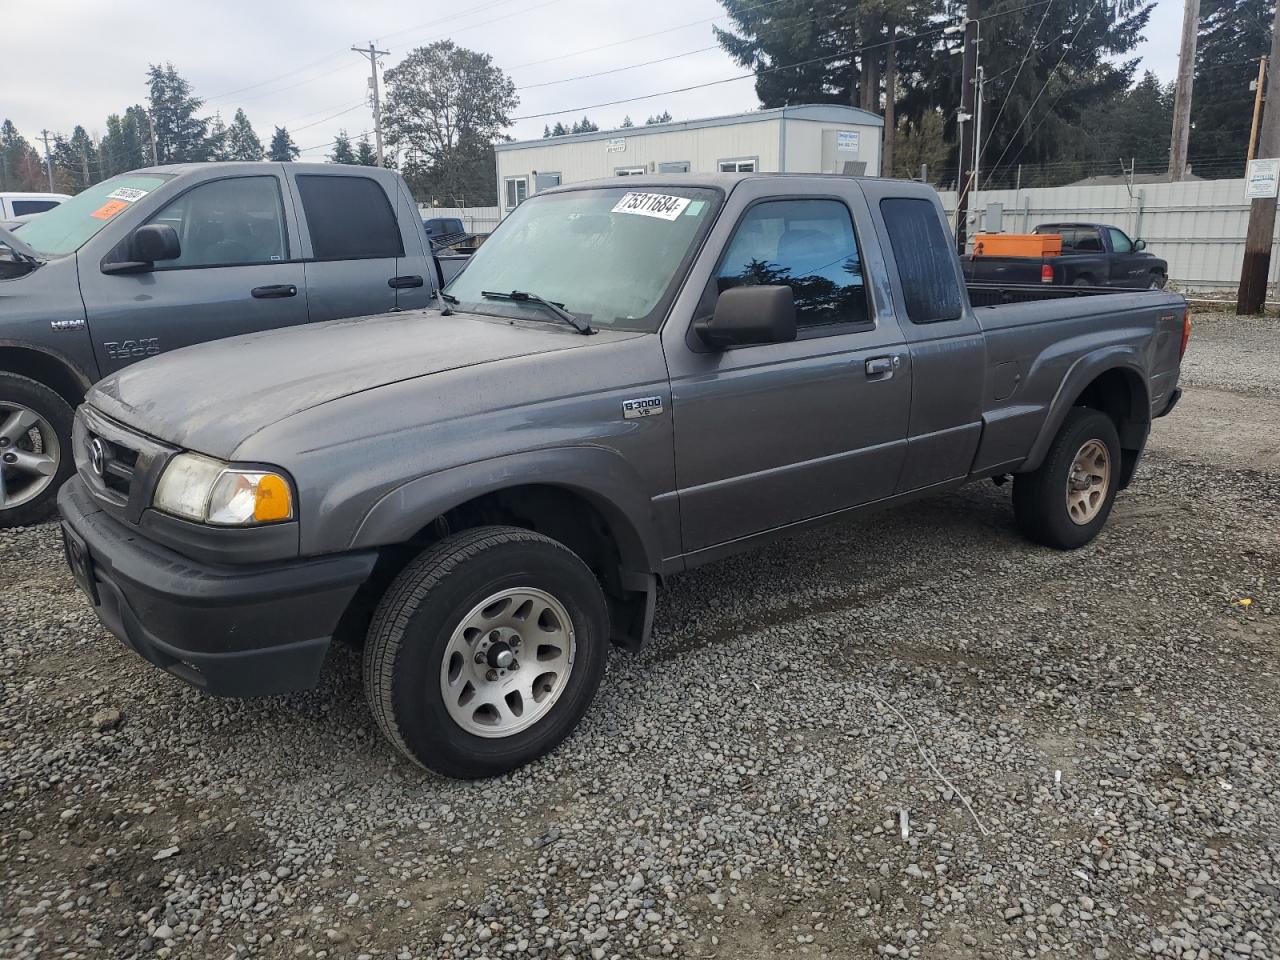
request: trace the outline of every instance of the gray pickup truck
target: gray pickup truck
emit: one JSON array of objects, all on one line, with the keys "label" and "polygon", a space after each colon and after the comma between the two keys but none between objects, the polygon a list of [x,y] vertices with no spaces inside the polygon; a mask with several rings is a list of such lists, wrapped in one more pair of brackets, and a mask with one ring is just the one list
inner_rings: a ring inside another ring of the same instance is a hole
[{"label": "gray pickup truck", "polygon": [[440,308],[242,336],[176,352],[120,371],[97,385],[77,414],[73,449],[80,470],[59,495],[68,562],[107,628],[148,661],[214,694],[273,694],[314,685],[333,637],[364,638],[364,684],[376,720],[392,743],[416,762],[452,777],[501,773],[553,749],[581,719],[599,685],[609,642],[635,649],[649,638],[659,580],[817,522],[856,515],[980,479],[1013,477],[1014,518],[1032,540],[1066,550],[1087,544],[1105,523],[1117,492],[1132,481],[1153,420],[1173,408],[1188,330],[1184,300],[1158,290],[972,307],[936,194],[925,185],[838,177],[724,175],[627,178],[547,190],[516,208],[446,290]]},{"label": "gray pickup truck", "polygon": [[75,469],[69,451],[73,412],[92,382],[133,362],[164,351],[225,336],[330,319],[426,306],[431,301],[436,270],[412,196],[398,172],[364,166],[288,163],[202,163],[142,169],[97,184],[0,237],[0,527],[31,523],[52,511],[57,488]]}]

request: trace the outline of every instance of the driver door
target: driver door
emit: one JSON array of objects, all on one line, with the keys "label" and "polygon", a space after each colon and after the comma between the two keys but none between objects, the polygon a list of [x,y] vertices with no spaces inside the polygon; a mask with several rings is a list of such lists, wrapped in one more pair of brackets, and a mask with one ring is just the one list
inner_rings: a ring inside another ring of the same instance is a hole
[{"label": "driver door", "polygon": [[[177,260],[157,262],[148,273],[103,274],[100,263],[80,263],[81,286],[97,362],[103,376],[149,355],[206,341],[306,322],[308,318],[304,271],[298,257],[297,225],[285,201],[285,187],[279,175],[271,173],[206,180],[189,188],[166,205],[147,222],[173,225],[182,247]],[[114,252],[105,259],[125,259],[124,254]]]}]

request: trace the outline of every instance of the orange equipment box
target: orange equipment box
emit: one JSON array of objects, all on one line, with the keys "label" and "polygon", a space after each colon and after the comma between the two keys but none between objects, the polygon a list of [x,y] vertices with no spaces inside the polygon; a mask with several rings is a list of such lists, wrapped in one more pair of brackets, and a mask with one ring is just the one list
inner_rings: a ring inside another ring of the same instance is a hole
[{"label": "orange equipment box", "polygon": [[977,233],[974,240],[974,255],[979,256],[1009,256],[1039,258],[1061,255],[1062,250],[1062,239],[1060,235],[1047,234]]}]

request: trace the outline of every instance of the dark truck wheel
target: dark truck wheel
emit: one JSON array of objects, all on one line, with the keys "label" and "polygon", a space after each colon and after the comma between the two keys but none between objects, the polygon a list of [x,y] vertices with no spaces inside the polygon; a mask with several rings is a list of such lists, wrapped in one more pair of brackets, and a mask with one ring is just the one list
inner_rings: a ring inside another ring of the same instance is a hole
[{"label": "dark truck wheel", "polygon": [[73,410],[61,396],[37,381],[12,373],[0,372],[0,528],[27,525],[47,518],[55,507],[57,489],[74,472],[74,459],[70,452]]},{"label": "dark truck wheel", "polygon": [[1120,451],[1117,431],[1111,419],[1102,412],[1078,406],[1069,411],[1041,466],[1035,471],[1014,476],[1013,503],[1016,521],[1023,534],[1035,542],[1060,549],[1074,549],[1089,543],[1103,527],[1112,509],[1119,481]]},{"label": "dark truck wheel", "polygon": [[599,685],[607,655],[608,615],[603,593],[591,570],[565,546],[540,534],[514,527],[490,526],[459,532],[426,550],[395,578],[374,614],[363,659],[366,694],[380,729],[403,754],[423,766],[450,777],[475,778],[501,774],[548,753],[568,735],[583,716]]}]

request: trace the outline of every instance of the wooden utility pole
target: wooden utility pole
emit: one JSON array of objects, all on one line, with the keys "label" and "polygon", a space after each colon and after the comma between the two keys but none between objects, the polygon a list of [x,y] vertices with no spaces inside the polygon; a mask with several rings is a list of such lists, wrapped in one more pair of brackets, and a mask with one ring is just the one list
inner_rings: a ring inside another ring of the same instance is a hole
[{"label": "wooden utility pole", "polygon": [[969,197],[974,177],[973,162],[975,155],[974,148],[976,125],[973,121],[975,116],[977,67],[978,63],[979,18],[981,14],[981,0],[968,0],[964,28],[964,45],[962,57],[962,76],[960,142],[960,169],[956,218],[956,240],[958,253],[963,256],[966,250]]},{"label": "wooden utility pole", "polygon": [[377,66],[377,56],[382,55],[388,55],[388,51],[377,50],[374,43],[370,42],[366,48],[352,46],[351,50],[369,58],[371,69],[371,77],[369,83],[371,94],[377,160],[379,166],[385,166],[384,157],[383,136],[381,122],[379,84]]},{"label": "wooden utility pole", "polygon": [[1255,158],[1257,138],[1263,103],[1265,98],[1264,91],[1268,59],[1265,55],[1260,58],[1258,77],[1255,84],[1255,97],[1248,148],[1247,161],[1251,161]]},{"label": "wooden utility pole", "polygon": [[1179,70],[1176,83],[1174,113],[1170,148],[1169,181],[1180,181],[1186,177],[1187,169],[1191,106],[1199,21],[1200,0],[1185,0],[1184,15],[1179,60]]},{"label": "wooden utility pole", "polygon": [[44,142],[45,154],[49,191],[50,193],[54,192],[53,170],[49,145],[50,132],[46,129],[42,131],[42,137]]},{"label": "wooden utility pole", "polygon": [[[1237,302],[1237,314],[1256,314],[1261,312],[1264,304],[1270,264],[1277,200],[1274,196],[1252,200],[1250,214]],[[1269,109],[1264,111],[1257,151],[1257,158],[1280,158],[1280,109]],[[1273,21],[1270,55],[1270,62],[1275,64],[1280,56],[1280,4],[1277,5]],[[1266,85],[1266,99],[1270,104],[1280,103],[1280,70],[1271,70]]]}]

